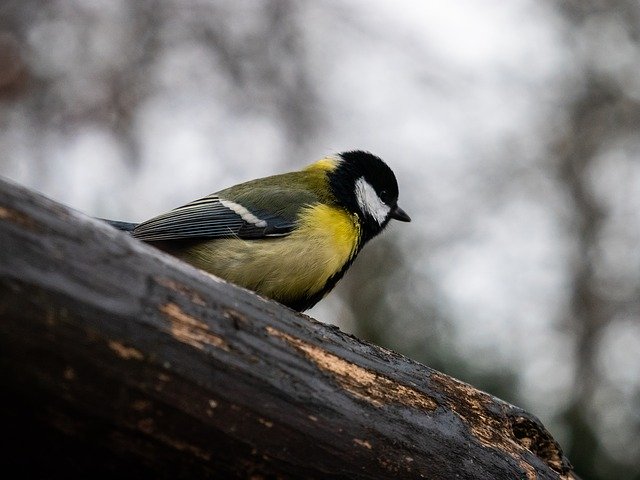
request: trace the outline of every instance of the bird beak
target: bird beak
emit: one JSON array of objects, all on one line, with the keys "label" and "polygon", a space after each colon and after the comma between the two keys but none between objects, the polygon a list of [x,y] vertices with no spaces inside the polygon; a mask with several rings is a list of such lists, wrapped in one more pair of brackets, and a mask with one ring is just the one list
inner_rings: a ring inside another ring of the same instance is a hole
[{"label": "bird beak", "polygon": [[409,222],[412,220],[411,219],[405,211],[398,206],[396,205],[392,210],[389,217],[403,222]]}]

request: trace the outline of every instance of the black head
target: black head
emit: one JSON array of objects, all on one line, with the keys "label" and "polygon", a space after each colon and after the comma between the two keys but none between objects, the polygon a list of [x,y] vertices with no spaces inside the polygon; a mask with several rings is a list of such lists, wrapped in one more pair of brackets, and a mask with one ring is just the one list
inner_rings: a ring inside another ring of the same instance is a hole
[{"label": "black head", "polygon": [[393,171],[378,157],[370,153],[361,151],[350,151],[337,155],[341,160],[336,169],[330,173],[329,179],[331,188],[339,203],[351,212],[355,212],[360,217],[362,225],[363,243],[380,233],[391,219],[409,222],[411,218],[397,205],[398,195],[398,185]]}]

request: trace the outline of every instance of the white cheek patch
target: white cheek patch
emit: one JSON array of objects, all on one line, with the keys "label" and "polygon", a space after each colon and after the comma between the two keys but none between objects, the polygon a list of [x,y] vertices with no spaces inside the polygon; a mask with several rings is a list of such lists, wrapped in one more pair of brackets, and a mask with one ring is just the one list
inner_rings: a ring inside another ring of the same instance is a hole
[{"label": "white cheek patch", "polygon": [[266,227],[267,225],[266,221],[260,219],[254,215],[247,209],[241,205],[232,201],[220,199],[220,203],[227,208],[231,210],[238,215],[245,221],[254,225],[258,227]]},{"label": "white cheek patch", "polygon": [[378,195],[373,187],[361,176],[355,183],[355,192],[358,204],[361,210],[370,215],[381,225],[387,217],[390,211],[390,207],[383,202]]}]

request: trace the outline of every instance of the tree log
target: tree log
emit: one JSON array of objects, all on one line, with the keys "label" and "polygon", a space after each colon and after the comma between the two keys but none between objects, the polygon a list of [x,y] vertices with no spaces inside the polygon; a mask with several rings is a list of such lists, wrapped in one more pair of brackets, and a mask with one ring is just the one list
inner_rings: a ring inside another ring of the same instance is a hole
[{"label": "tree log", "polygon": [[431,479],[577,479],[558,445],[537,418],[519,408],[393,352],[382,349],[200,271],[101,223],[20,187],[0,180],[0,374],[2,385],[0,416],[8,446],[3,447],[4,468],[18,467],[22,478],[103,478],[117,476],[162,479],[188,478]]}]

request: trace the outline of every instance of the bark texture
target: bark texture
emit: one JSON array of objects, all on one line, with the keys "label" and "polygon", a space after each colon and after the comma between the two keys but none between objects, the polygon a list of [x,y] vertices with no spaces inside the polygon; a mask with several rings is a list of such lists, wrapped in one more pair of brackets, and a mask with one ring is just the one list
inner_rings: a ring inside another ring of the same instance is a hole
[{"label": "bark texture", "polygon": [[113,477],[166,478],[454,479],[577,479],[557,443],[534,416],[481,391],[402,356],[367,343],[199,271],[96,221],[15,185],[0,181],[0,379],[3,391],[0,401],[0,416],[9,445],[4,447],[7,467],[18,467],[25,478]]}]

